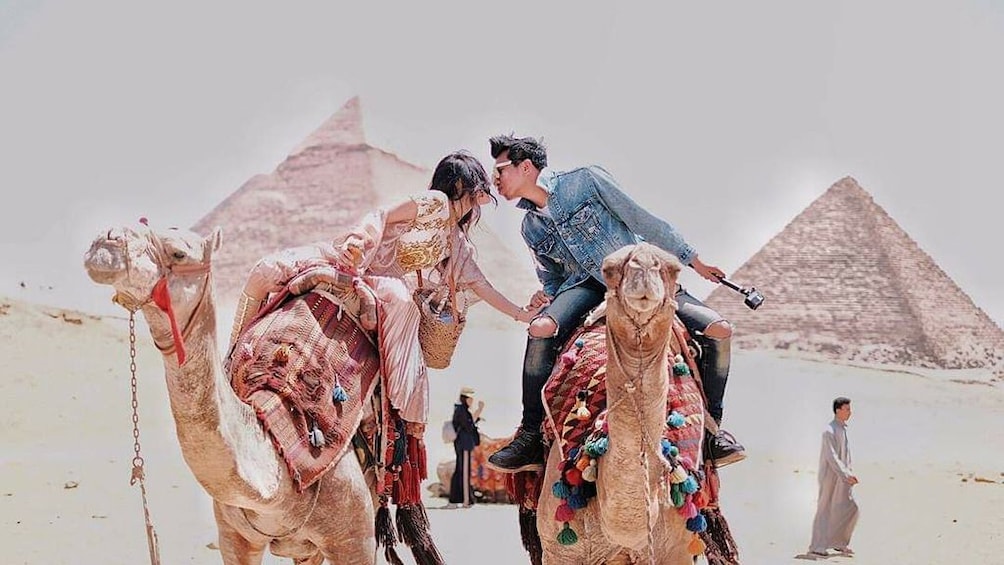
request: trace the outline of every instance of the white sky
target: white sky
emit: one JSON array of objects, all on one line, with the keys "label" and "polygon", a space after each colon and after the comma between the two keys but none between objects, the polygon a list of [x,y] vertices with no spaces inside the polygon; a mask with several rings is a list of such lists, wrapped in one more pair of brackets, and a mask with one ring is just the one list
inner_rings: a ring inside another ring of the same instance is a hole
[{"label": "white sky", "polygon": [[[269,172],[306,136],[353,95],[361,95],[368,141],[428,167],[454,148],[468,148],[488,161],[486,137],[500,132],[545,136],[555,168],[598,162],[611,170],[634,198],[678,227],[709,261],[734,271],[834,181],[851,174],[992,318],[1004,323],[1004,271],[997,246],[1001,240],[999,161],[1004,150],[1004,7],[993,0],[810,2],[804,0],[700,3],[564,2],[531,3],[421,2],[393,3],[277,2],[168,2],[0,2],[0,254],[0,294],[93,310],[107,308],[108,290],[89,283],[81,266],[82,253],[99,230],[149,215],[156,223],[189,226],[254,174]],[[504,203],[490,221],[513,239],[512,207]],[[699,296],[711,289],[690,278]]]}]

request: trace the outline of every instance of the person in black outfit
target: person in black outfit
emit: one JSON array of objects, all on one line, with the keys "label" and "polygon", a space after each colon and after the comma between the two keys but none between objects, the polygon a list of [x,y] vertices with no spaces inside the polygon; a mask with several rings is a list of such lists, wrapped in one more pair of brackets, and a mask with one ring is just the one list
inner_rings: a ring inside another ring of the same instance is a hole
[{"label": "person in black outfit", "polygon": [[474,390],[469,387],[464,387],[460,390],[459,401],[455,404],[452,422],[456,433],[456,437],[453,443],[456,456],[456,465],[451,480],[449,495],[449,503],[445,508],[457,508],[462,504],[465,509],[469,507],[474,503],[473,489],[471,483],[471,457],[474,447],[480,444],[480,433],[477,426],[484,406],[484,401],[478,401],[476,409],[471,413],[471,406],[474,402]]}]

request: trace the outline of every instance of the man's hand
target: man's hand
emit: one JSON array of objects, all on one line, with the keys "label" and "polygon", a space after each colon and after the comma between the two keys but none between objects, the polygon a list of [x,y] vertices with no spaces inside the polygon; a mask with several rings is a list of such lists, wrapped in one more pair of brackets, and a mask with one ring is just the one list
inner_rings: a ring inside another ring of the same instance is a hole
[{"label": "man's hand", "polygon": [[719,283],[721,278],[726,278],[726,273],[716,266],[708,265],[702,262],[698,257],[694,257],[692,260],[690,265],[699,275],[708,280],[715,283]]},{"label": "man's hand", "polygon": [[477,408],[478,412],[480,412],[484,409],[485,403],[483,400],[479,400],[477,403]]},{"label": "man's hand", "polygon": [[538,290],[531,296],[528,310],[533,311],[539,311],[541,308],[550,304],[551,297],[545,294],[543,290]]}]

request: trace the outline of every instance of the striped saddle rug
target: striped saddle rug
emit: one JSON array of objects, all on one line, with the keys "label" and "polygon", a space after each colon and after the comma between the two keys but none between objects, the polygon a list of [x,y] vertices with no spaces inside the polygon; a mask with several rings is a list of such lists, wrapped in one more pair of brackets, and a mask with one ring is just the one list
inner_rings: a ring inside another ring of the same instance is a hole
[{"label": "striped saddle rug", "polygon": [[242,400],[252,406],[277,450],[283,459],[299,491],[309,487],[345,453],[363,416],[364,408],[378,381],[379,358],[376,348],[362,329],[347,315],[340,315],[339,305],[320,293],[309,292],[277,301],[271,311],[259,316],[239,337],[233,349],[227,368],[233,389]]}]

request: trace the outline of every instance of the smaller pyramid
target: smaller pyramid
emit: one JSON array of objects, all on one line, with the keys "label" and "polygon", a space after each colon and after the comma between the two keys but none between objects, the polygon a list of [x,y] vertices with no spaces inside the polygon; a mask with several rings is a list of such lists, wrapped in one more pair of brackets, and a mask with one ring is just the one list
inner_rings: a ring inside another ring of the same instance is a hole
[{"label": "smaller pyramid", "polygon": [[768,299],[756,312],[745,308],[741,297],[725,287],[715,288],[706,302],[735,324],[734,343],[741,348],[789,350],[821,355],[830,359],[945,369],[987,368],[999,373],[1004,369],[1004,333],[853,179],[847,176],[836,183],[795,218],[729,278],[759,288]]},{"label": "smaller pyramid", "polygon": [[308,136],[289,155],[296,155],[309,148],[318,148],[344,146],[353,146],[365,144],[365,140],[360,99],[356,96],[347,101],[339,110]]}]

